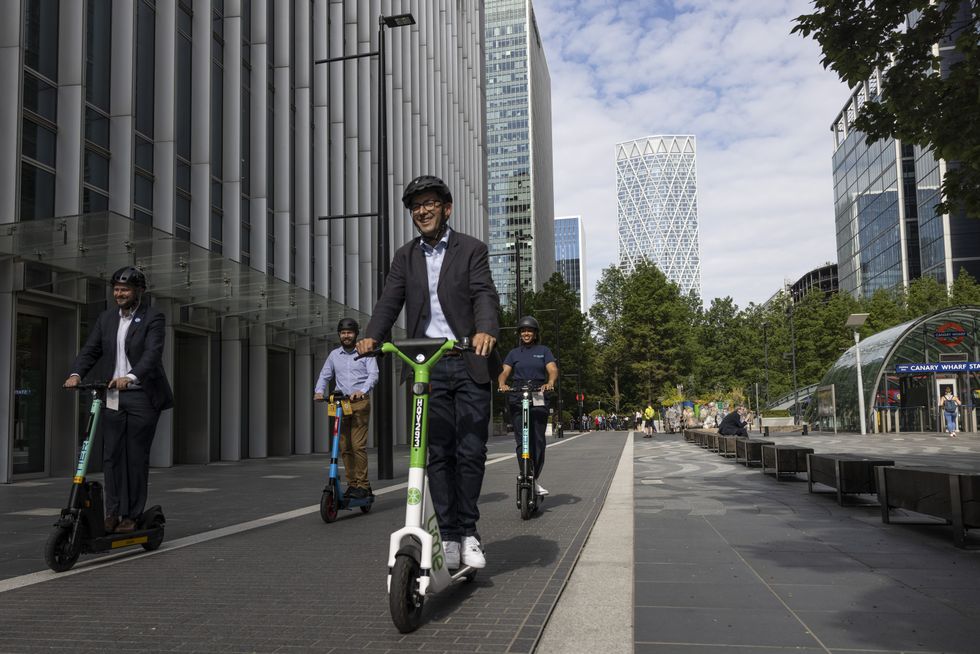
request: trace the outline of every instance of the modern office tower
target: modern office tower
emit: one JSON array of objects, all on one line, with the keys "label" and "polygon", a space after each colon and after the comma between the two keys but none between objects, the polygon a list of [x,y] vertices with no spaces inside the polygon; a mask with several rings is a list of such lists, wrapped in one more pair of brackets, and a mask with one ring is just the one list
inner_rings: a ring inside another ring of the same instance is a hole
[{"label": "modern office tower", "polygon": [[[833,171],[837,244],[840,288],[856,297],[871,296],[876,290],[906,287],[913,280],[925,274],[949,286],[963,267],[974,277],[980,277],[980,222],[960,214],[938,214],[934,208],[940,200],[940,185],[948,163],[935,157],[931,149],[912,145],[890,138],[867,144],[865,134],[852,127],[864,103],[877,101],[882,89],[882,73],[876,69],[868,79],[854,87],[847,102],[830,127],[834,136]],[[946,74],[957,55],[949,43],[937,44],[942,74]],[[961,9],[965,16],[970,7],[963,2]]]},{"label": "modern office tower", "polygon": [[[146,270],[153,302],[168,318],[165,366],[177,395],[175,410],[162,414],[150,462],[157,466],[303,453],[325,447],[326,411],[312,404],[312,386],[328,350],[336,344],[336,321],[345,315],[366,322],[377,294],[377,207],[379,59],[379,10],[383,6],[392,16],[414,10],[415,24],[385,29],[391,251],[415,235],[411,219],[398,202],[405,183],[422,172],[443,176],[455,194],[454,227],[484,240],[487,236],[483,59],[484,20],[481,3],[336,0],[301,2],[258,0],[17,1],[4,3],[0,51],[0,201],[0,344],[0,452],[0,484],[23,476],[70,473],[79,423],[74,399],[59,390],[81,341],[108,299],[106,280],[117,267],[134,264]],[[366,56],[327,63],[317,61],[359,54]],[[317,220],[328,215],[355,216],[337,220]]]},{"label": "modern office tower", "polygon": [[646,260],[656,264],[668,279],[676,283],[685,294],[693,290],[700,296],[701,284],[698,227],[696,161],[696,140],[694,135],[660,135],[619,143],[616,147],[619,241],[620,266],[630,272],[640,260]]},{"label": "modern office tower", "polygon": [[580,301],[580,310],[585,314],[587,307],[587,288],[585,262],[585,244],[584,227],[580,216],[555,217],[554,233],[555,237],[555,254],[556,268],[570,288],[576,292]]},{"label": "modern office tower", "polygon": [[838,265],[833,263],[828,263],[806,273],[788,287],[790,293],[794,302],[798,302],[809,293],[813,291],[819,292],[826,298],[836,293],[839,287],[838,278]]},{"label": "modern office tower", "polygon": [[487,152],[490,265],[503,307],[514,307],[518,260],[522,288],[539,289],[554,271],[554,214],[550,76],[531,0],[488,0],[484,3],[486,15],[486,49]]}]

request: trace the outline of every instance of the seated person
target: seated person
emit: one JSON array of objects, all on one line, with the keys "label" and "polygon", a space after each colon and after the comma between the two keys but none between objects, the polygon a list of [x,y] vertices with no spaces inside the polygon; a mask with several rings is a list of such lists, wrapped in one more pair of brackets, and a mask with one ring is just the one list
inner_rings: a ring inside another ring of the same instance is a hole
[{"label": "seated person", "polygon": [[748,435],[746,428],[747,424],[744,420],[744,416],[748,412],[744,406],[740,406],[724,417],[720,424],[718,433],[721,435],[729,435],[747,437]]}]

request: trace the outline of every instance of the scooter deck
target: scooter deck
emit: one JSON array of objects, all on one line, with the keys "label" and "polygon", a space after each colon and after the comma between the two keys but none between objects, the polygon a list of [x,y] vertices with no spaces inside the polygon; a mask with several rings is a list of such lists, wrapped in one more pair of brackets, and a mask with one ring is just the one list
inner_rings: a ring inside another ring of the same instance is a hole
[{"label": "scooter deck", "polygon": [[141,545],[148,542],[162,531],[158,526],[154,528],[137,530],[132,532],[123,534],[114,534],[93,538],[87,545],[87,551],[94,553],[118,549],[134,545]]}]

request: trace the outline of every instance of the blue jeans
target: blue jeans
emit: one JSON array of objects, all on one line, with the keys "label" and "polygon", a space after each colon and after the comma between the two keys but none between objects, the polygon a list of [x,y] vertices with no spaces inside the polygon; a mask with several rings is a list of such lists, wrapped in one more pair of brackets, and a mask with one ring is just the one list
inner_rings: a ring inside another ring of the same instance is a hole
[{"label": "blue jeans", "polygon": [[957,429],[957,412],[955,411],[952,412],[946,411],[943,412],[945,419],[946,427],[948,432],[955,432]]}]

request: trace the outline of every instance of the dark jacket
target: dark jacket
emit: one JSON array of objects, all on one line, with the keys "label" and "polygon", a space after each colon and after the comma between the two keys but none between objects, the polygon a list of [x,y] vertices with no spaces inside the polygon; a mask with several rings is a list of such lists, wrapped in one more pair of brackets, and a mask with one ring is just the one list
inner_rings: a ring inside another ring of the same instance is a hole
[{"label": "dark jacket", "polygon": [[[499,338],[499,297],[490,272],[487,247],[485,243],[454,230],[450,234],[439,277],[438,294],[446,320],[458,338],[470,337],[479,332]],[[421,237],[416,237],[395,252],[382,295],[363,334],[378,341],[386,340],[390,331],[403,307],[405,308],[406,330],[409,338],[425,338],[424,330],[430,314],[428,280],[425,257],[419,245]],[[500,358],[496,348],[488,359],[469,352],[464,354],[469,375],[476,383],[488,383],[500,370]]]},{"label": "dark jacket", "polygon": [[[173,395],[162,364],[162,356],[165,338],[165,319],[161,311],[142,303],[136,311],[126,336],[126,354],[132,367],[130,372],[137,377],[139,386],[147,393],[151,404],[158,412],[173,407]],[[119,323],[119,308],[113,307],[100,314],[87,340],[73,364],[71,371],[83,378],[95,367],[99,380],[110,380],[115,369],[116,339]]]},{"label": "dark jacket", "polygon": [[719,426],[719,434],[724,435],[735,435],[746,427],[747,423],[742,420],[742,418],[737,411],[733,411],[726,415]]}]

